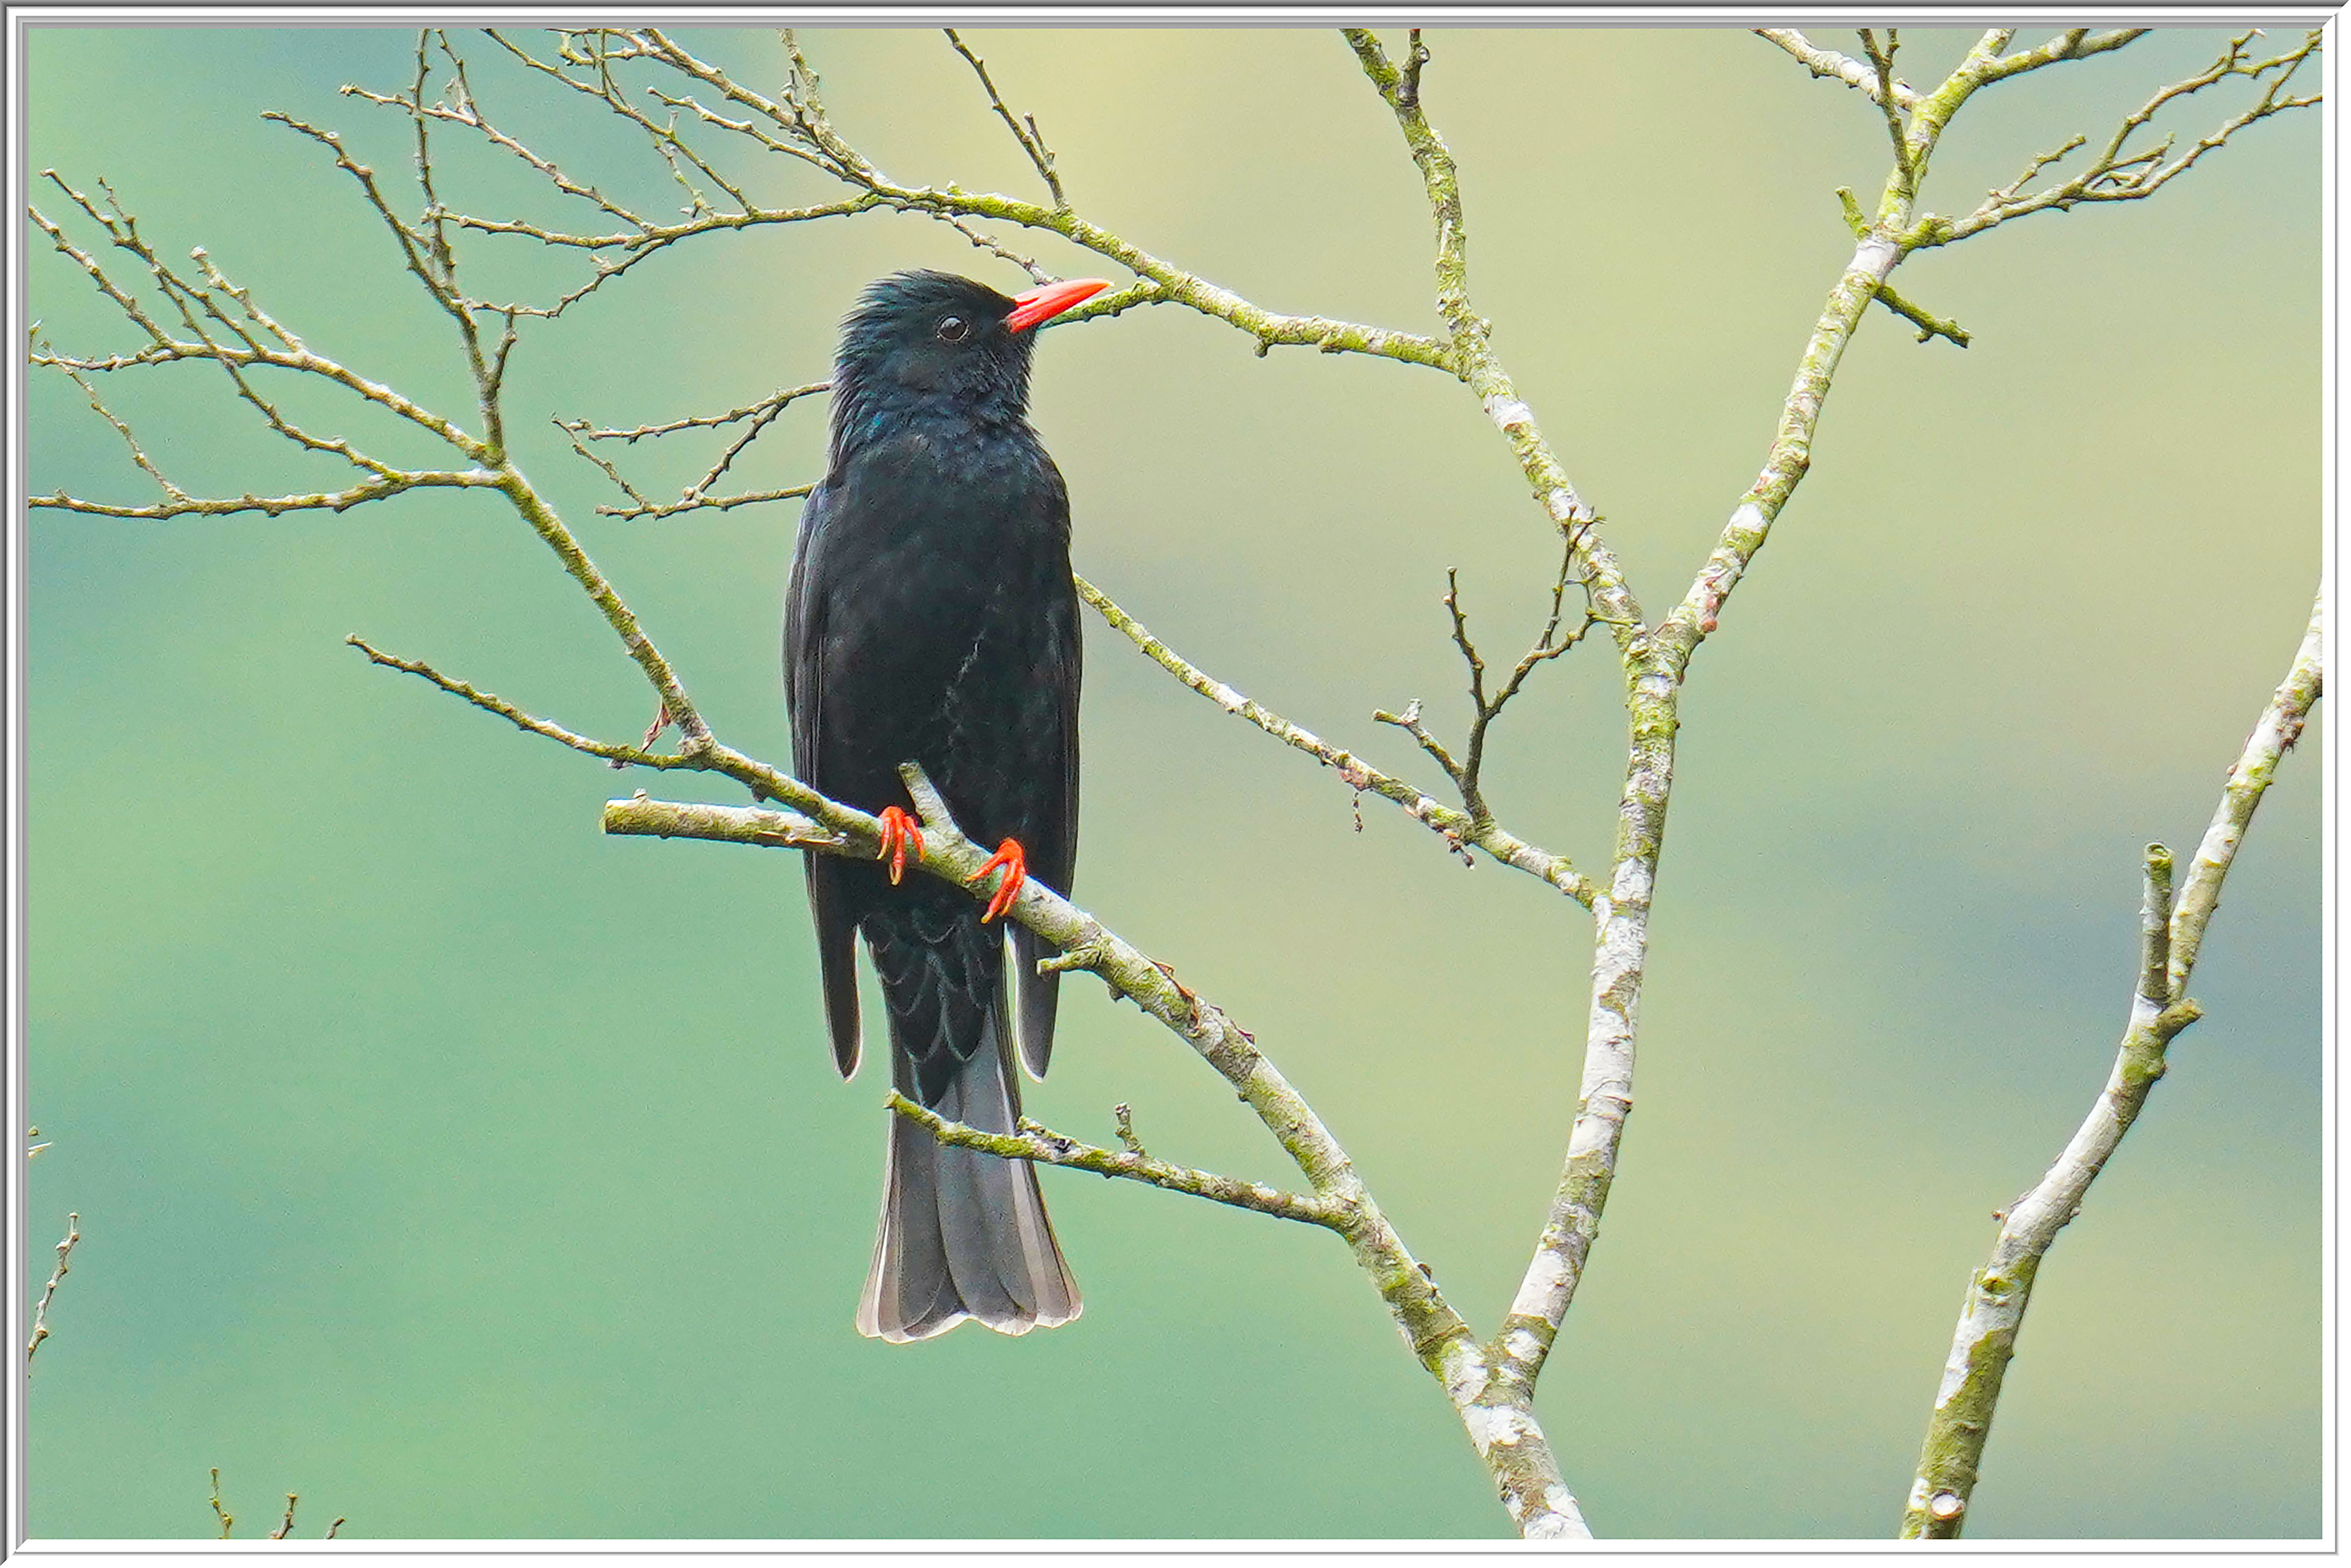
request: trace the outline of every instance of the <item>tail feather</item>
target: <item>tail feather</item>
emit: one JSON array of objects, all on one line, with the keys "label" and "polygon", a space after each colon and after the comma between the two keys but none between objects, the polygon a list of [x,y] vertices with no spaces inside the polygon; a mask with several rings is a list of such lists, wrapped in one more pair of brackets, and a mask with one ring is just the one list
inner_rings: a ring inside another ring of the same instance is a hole
[{"label": "tail feather", "polygon": [[[1006,1334],[1067,1322],[1080,1314],[1080,1296],[1050,1228],[1032,1165],[940,1144],[922,1126],[893,1117],[881,1224],[856,1325],[866,1335],[896,1341],[930,1337],[969,1317]],[[1020,1101],[1002,936],[981,925],[973,904],[948,893],[927,898],[918,892],[868,915],[863,925],[887,1007],[893,1082],[900,1092],[951,1120],[989,1132],[1010,1133],[1018,1126]]]},{"label": "tail feather", "polygon": [[[930,1337],[969,1317],[1008,1335],[1066,1322],[1081,1315],[1082,1301],[1050,1226],[1033,1166],[973,1150],[941,1145],[923,1126],[893,1117],[881,1225],[857,1320],[859,1333],[898,1343]],[[941,1115],[990,1132],[1010,1132],[1017,1123],[1018,1095],[1008,1051],[984,1048],[964,1064],[935,1107]]]}]

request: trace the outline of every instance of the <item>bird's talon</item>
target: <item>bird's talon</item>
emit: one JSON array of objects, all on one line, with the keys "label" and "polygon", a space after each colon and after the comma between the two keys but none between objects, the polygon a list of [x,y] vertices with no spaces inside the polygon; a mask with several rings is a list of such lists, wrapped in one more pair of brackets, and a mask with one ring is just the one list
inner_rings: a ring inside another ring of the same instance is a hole
[{"label": "bird's talon", "polygon": [[875,859],[890,861],[889,878],[893,886],[901,882],[910,843],[918,861],[923,852],[923,834],[914,819],[900,808],[893,806],[883,809],[878,817],[880,841]]},{"label": "bird's talon", "polygon": [[1026,880],[1025,852],[1016,840],[1005,839],[994,854],[967,883],[975,884],[1000,867],[1005,873],[1004,878],[983,913],[982,923],[987,924],[1008,912]]}]

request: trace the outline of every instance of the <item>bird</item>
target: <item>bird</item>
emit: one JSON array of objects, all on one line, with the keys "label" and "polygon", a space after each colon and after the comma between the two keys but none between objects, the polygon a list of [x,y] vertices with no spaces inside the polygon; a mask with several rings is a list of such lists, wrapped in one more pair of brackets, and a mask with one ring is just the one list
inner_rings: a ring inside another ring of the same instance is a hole
[{"label": "bird", "polygon": [[[1053,946],[1002,916],[1027,879],[1069,893],[1077,847],[1081,648],[1065,481],[1026,417],[1035,328],[1110,286],[1100,278],[1046,283],[1013,297],[952,273],[914,269],[874,280],[843,320],[833,377],[827,471],[806,501],[787,594],[784,663],[795,774],[814,789],[881,819],[879,858],[804,857],[827,1028],[837,1070],[851,1077],[862,1050],[854,949],[861,936],[881,984],[895,1090],[946,1118],[997,1134],[1016,1131],[1022,1103],[1015,1060],[1041,1080],[1051,1054],[1060,974],[1037,970]],[[1032,1164],[940,1144],[920,1124],[892,1115],[878,1234],[855,1322],[860,1333],[896,1343],[928,1339],[969,1318],[1009,1335],[1075,1320],[1082,1301],[1050,1222]],[[956,821],[975,841],[998,848],[972,883],[994,889],[988,903],[936,877],[902,875],[908,849],[921,856],[921,830],[898,768],[912,760],[926,772]]]}]

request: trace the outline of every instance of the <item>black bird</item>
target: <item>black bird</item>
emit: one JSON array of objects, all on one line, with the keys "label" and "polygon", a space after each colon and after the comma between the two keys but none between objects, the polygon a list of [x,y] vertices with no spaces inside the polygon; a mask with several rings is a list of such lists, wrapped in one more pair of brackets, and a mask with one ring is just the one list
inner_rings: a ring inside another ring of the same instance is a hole
[{"label": "black bird", "polygon": [[[789,589],[784,653],[796,774],[819,791],[883,817],[886,867],[811,853],[805,860],[831,1046],[843,1077],[854,1072],[862,1048],[853,943],[863,935],[885,998],[894,1086],[943,1116],[994,1132],[1013,1131],[1021,1104],[1013,1055],[1040,1078],[1049,1064],[1060,976],[1035,972],[1050,946],[1014,925],[1008,996],[1005,926],[992,925],[1028,875],[1066,894],[1076,852],[1081,644],[1065,482],[1026,419],[1034,327],[1108,286],[1098,279],[1050,284],[1011,298],[960,276],[911,270],[873,282],[844,322],[833,382],[829,471],[807,501]],[[1081,1300],[1051,1230],[1031,1165],[938,1145],[924,1128],[893,1116],[879,1235],[856,1322],[860,1333],[897,1343],[929,1337],[968,1317],[1014,1335],[1078,1317]],[[897,767],[909,759],[921,764],[967,834],[1001,846],[980,877],[1001,874],[989,906],[932,877],[900,882],[906,845],[921,840]]]}]

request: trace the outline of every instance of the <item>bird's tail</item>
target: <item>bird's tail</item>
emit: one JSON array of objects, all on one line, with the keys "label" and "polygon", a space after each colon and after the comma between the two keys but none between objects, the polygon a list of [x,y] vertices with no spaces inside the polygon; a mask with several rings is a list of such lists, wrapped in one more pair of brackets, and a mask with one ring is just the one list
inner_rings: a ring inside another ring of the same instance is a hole
[{"label": "bird's tail", "polygon": [[[921,1124],[893,1115],[879,1234],[855,1325],[861,1333],[896,1343],[929,1338],[970,1317],[1000,1333],[1016,1335],[1079,1317],[1082,1302],[1049,1221],[1032,1165],[939,1143]],[[960,1064],[936,1097],[916,1095],[906,1055],[893,1050],[901,1092],[926,1101],[941,1116],[988,1132],[1009,1133],[1016,1127],[1020,1100],[1006,1034],[991,1026],[990,1040]]]}]

